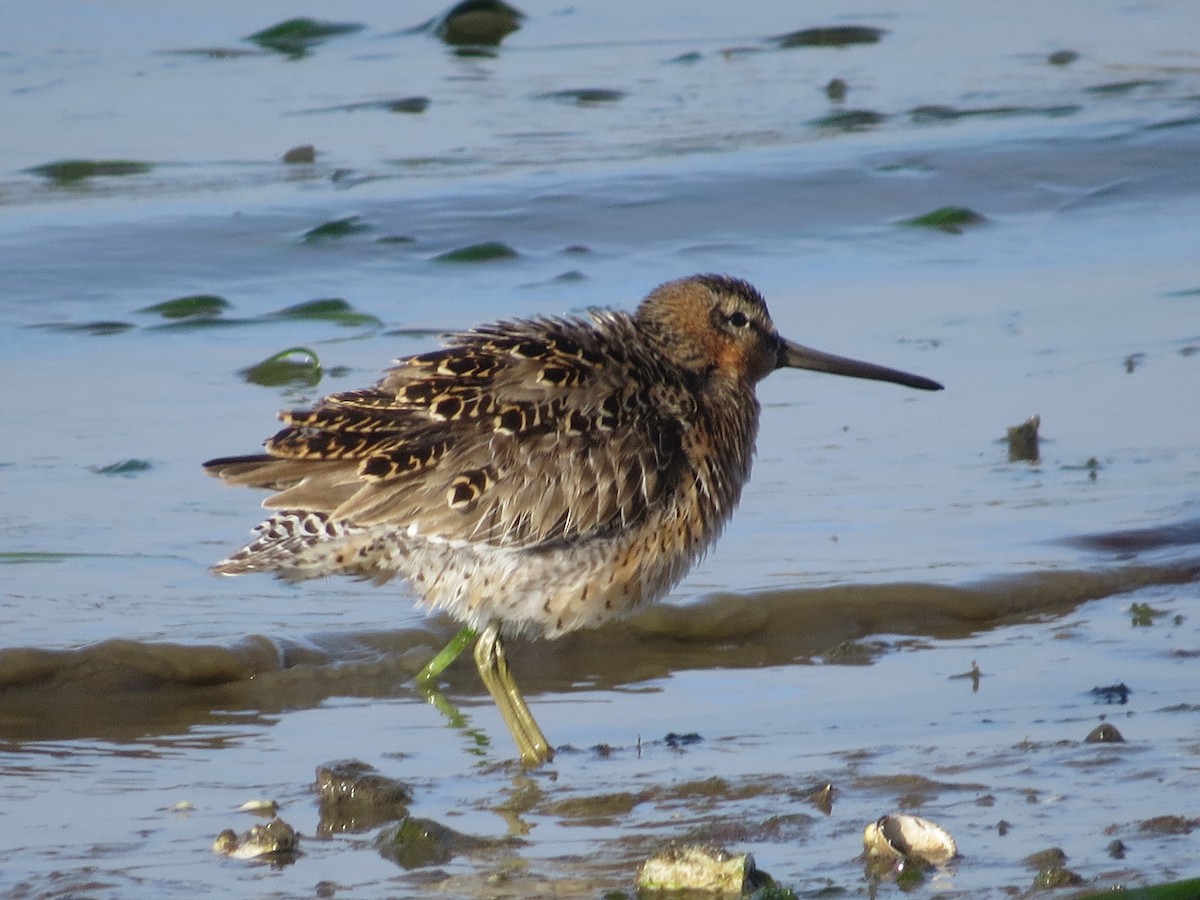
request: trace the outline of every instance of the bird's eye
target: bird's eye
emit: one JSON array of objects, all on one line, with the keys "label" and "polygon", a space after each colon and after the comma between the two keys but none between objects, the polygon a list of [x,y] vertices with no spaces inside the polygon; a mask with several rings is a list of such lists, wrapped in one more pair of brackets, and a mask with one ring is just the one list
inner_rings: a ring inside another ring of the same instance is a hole
[{"label": "bird's eye", "polygon": [[746,328],[750,323],[748,318],[742,311],[734,311],[726,317],[729,324],[735,328]]}]

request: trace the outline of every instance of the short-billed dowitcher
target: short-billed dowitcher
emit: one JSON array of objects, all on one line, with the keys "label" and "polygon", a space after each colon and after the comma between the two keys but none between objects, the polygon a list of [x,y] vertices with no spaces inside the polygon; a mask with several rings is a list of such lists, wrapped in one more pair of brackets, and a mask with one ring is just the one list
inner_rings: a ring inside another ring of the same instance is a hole
[{"label": "short-billed dowitcher", "polygon": [[273,490],[263,506],[274,510],[250,543],[214,567],[221,574],[271,571],[291,580],[341,573],[383,581],[402,575],[433,609],[443,609],[467,627],[423,673],[436,676],[476,633],[475,661],[527,764],[546,761],[552,753],[508,670],[501,635],[524,632],[551,638],[605,622],[663,596],[714,541],[734,509],[749,474],[759,416],[755,385],[778,367],[807,369],[936,390],[942,386],[926,378],[809,349],[779,336],[760,293],[745,281],[719,275],[698,275],[661,285],[632,313],[593,310],[589,318],[544,318],[499,322],[449,336],[441,349],[399,360],[374,387],[328,395],[308,410],[282,412],[283,429],[265,443],[266,454],[211,460],[205,468],[228,482]]}]

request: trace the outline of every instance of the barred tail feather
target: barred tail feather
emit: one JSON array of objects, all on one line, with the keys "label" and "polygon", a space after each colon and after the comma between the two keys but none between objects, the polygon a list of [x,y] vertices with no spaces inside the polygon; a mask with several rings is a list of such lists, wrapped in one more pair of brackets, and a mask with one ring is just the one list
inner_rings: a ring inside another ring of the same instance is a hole
[{"label": "barred tail feather", "polygon": [[286,580],[297,581],[338,573],[368,577],[381,575],[376,565],[380,548],[378,540],[368,529],[356,528],[331,520],[324,513],[301,511],[280,511],[254,528],[256,537],[249,543],[212,567],[215,573],[229,575],[270,572]]}]

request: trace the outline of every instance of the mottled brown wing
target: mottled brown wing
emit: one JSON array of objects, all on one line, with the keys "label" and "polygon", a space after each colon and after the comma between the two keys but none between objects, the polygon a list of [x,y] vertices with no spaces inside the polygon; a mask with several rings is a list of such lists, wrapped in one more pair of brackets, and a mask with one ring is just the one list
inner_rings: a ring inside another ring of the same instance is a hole
[{"label": "mottled brown wing", "polygon": [[632,320],[621,314],[596,314],[595,321],[543,320],[502,323],[452,337],[444,349],[402,360],[373,388],[330,395],[309,411],[284,412],[285,428],[265,444],[269,456],[213,460],[207,468],[227,481],[277,490],[263,505],[278,509],[318,512],[355,525],[391,523],[425,537],[523,547],[587,537],[636,524],[663,492],[674,490],[683,472],[682,439],[691,413],[688,391],[667,382],[666,369],[649,360],[634,360],[617,348],[634,346]]}]

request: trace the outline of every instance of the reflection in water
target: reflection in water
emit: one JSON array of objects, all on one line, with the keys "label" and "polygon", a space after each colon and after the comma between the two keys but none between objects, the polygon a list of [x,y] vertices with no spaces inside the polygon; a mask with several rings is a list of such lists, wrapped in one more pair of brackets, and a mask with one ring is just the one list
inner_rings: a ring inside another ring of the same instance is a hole
[{"label": "reflection in water", "polygon": [[[513,655],[528,682],[540,692],[604,689],[646,681],[684,670],[778,666],[819,657],[838,662],[842,645],[874,635],[904,635],[954,639],[1047,615],[1064,616],[1087,601],[1157,585],[1185,584],[1200,580],[1200,556],[1177,554],[1200,546],[1200,521],[1188,521],[1155,528],[1084,536],[1074,539],[1080,546],[1120,557],[1122,564],[1089,570],[1043,571],[959,586],[913,583],[838,586],[752,593],[714,593],[684,605],[659,604],[620,624],[550,642],[516,642]],[[71,650],[15,648],[0,650],[0,739],[47,740],[95,737],[118,741],[153,733],[180,732],[199,722],[219,721],[232,710],[252,710],[262,714],[315,706],[333,696],[394,696],[400,692],[422,693],[411,679],[446,637],[427,629],[408,628],[391,631],[313,635],[304,643],[253,635],[227,647],[111,640]],[[426,694],[454,727],[478,741],[481,737],[441,694]],[[454,690],[474,692],[479,688],[466,672],[456,672],[450,682]],[[1133,565],[1134,554],[1157,555],[1176,550],[1168,560]]]}]

